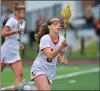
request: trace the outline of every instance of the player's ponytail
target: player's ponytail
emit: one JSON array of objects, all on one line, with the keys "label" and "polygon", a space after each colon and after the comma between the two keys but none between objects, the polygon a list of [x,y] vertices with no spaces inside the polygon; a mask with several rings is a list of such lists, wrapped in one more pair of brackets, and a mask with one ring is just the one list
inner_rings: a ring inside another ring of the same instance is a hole
[{"label": "player's ponytail", "polygon": [[44,35],[48,34],[49,32],[48,26],[47,23],[43,23],[45,24],[41,24],[39,27],[39,31],[36,35],[35,33],[35,36],[36,41],[39,45],[41,37]]},{"label": "player's ponytail", "polygon": [[48,26],[52,24],[52,22],[50,22],[51,19],[56,18],[58,17],[54,17],[49,19],[48,19],[46,23],[40,25],[39,27],[39,31],[36,35],[35,33],[35,37],[36,41],[39,45],[41,37],[47,34],[49,34],[49,30]]}]

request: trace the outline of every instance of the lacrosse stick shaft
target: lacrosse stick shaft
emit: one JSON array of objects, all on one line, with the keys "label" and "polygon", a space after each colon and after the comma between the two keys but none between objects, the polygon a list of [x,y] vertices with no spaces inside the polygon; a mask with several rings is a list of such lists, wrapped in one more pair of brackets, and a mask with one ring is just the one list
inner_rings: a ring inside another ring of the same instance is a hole
[{"label": "lacrosse stick shaft", "polygon": [[[19,48],[21,45],[21,34],[19,34],[19,40],[18,38],[19,44]],[[18,31],[21,31],[20,28],[19,22],[18,24]]]},{"label": "lacrosse stick shaft", "polygon": [[[20,57],[22,55],[21,44],[21,34],[17,34],[19,35],[18,42],[19,40],[19,51]],[[18,24],[18,31],[21,31],[20,28],[19,22]]]},{"label": "lacrosse stick shaft", "polygon": [[[65,41],[67,37],[66,35],[68,24],[64,24],[64,30],[65,30],[64,35]],[[65,47],[64,54],[64,60],[66,60],[66,56],[67,54],[66,49]]]},{"label": "lacrosse stick shaft", "polygon": [[[63,19],[64,25],[64,31],[65,29],[64,36],[65,40],[66,40],[66,36],[67,38],[66,33],[68,27],[68,23],[71,16],[71,11],[69,3],[68,6],[67,4],[61,12],[61,15]],[[66,48],[65,51],[63,52],[65,52],[64,56],[64,60],[66,60],[66,56],[67,52],[66,54]]]}]

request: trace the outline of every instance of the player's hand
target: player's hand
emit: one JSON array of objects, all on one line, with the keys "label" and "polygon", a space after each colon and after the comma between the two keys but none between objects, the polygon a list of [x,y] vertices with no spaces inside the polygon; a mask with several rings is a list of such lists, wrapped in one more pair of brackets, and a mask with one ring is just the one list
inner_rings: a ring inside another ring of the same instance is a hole
[{"label": "player's hand", "polygon": [[61,45],[63,48],[67,46],[68,46],[68,44],[66,40],[64,40]]},{"label": "player's hand", "polygon": [[13,32],[20,34],[21,34],[21,31],[17,30],[16,30]]},{"label": "player's hand", "polygon": [[23,35],[21,34],[25,31],[23,30],[22,30],[18,31],[20,30],[15,30],[15,33],[18,33],[19,35]]},{"label": "player's hand", "polygon": [[65,65],[68,64],[67,58],[66,60],[62,61],[61,60],[61,64]]},{"label": "player's hand", "polygon": [[20,31],[18,31],[18,34],[21,35],[23,33]]},{"label": "player's hand", "polygon": [[24,45],[22,43],[20,46],[21,49],[24,49]]}]

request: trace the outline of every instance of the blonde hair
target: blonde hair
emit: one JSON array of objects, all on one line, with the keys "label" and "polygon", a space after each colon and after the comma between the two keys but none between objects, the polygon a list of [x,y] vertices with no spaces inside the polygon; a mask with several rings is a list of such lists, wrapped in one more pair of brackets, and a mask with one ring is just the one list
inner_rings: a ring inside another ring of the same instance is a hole
[{"label": "blonde hair", "polygon": [[23,3],[19,2],[15,2],[14,5],[14,11],[16,11],[18,6],[21,5],[25,5]]}]

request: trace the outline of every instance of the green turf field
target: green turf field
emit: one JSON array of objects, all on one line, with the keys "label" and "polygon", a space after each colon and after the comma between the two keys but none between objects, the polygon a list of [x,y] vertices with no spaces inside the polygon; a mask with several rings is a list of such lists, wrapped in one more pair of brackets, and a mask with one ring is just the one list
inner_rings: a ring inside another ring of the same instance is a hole
[{"label": "green turf field", "polygon": [[[97,64],[92,64],[90,65],[74,65],[58,66],[57,69],[57,73],[54,81],[53,82],[52,89],[55,90],[99,90],[99,71],[95,72],[88,73],[84,74],[85,73],[77,75],[79,73],[81,72],[79,71],[84,71],[91,70],[97,68],[99,68],[99,65]],[[6,67],[2,73],[1,81],[2,83],[0,84],[4,87],[5,87],[13,85],[14,80],[14,76],[13,73],[9,67],[7,67],[7,69]],[[30,67],[28,66],[24,66],[23,69],[23,75],[24,75],[23,79],[26,79],[30,81]],[[67,77],[63,77],[59,79],[56,79],[58,75],[59,76],[64,76],[70,74],[73,74],[74,72],[78,72],[77,74],[72,76],[72,78],[70,75]]]}]

